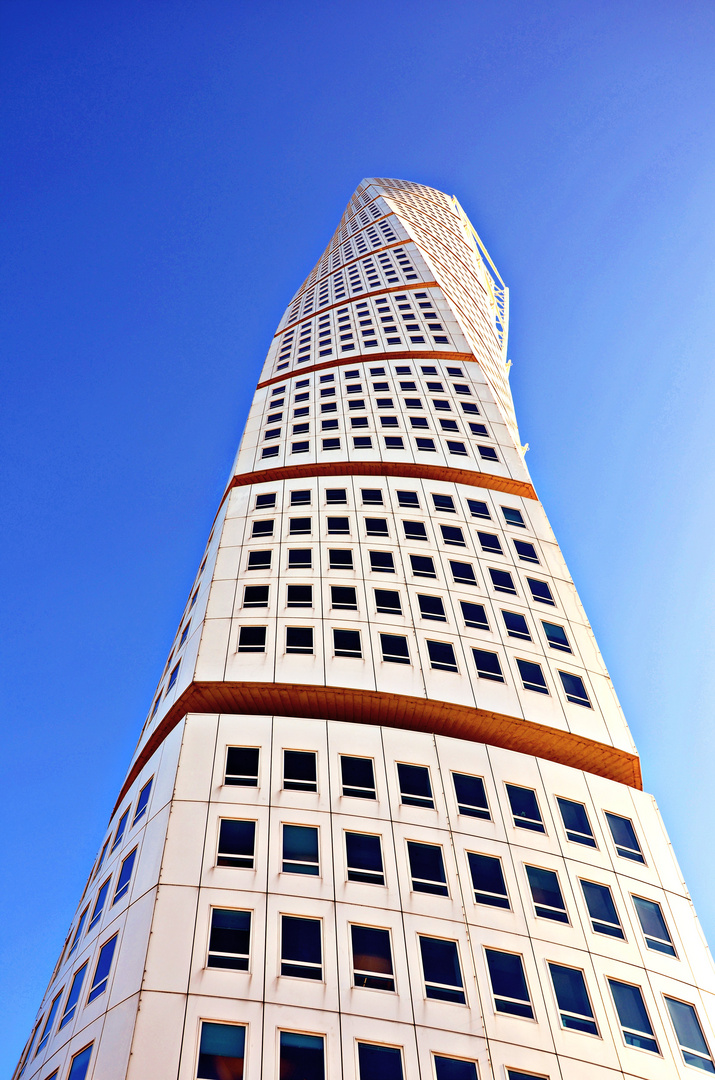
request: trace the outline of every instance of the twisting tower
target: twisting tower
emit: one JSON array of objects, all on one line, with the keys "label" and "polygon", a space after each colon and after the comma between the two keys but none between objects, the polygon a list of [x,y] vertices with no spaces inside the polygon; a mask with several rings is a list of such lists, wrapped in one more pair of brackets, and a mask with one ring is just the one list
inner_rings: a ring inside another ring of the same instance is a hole
[{"label": "twisting tower", "polygon": [[457,200],[419,184],[372,178],[361,182],[324,254],[289,306],[269,349],[232,474],[148,718],[16,1076],[31,1080],[472,1080],[668,1078],[713,1072],[713,966],[654,801],[642,791],[638,758],[589,624],[526,468],[509,387],[506,348],[509,293]]}]

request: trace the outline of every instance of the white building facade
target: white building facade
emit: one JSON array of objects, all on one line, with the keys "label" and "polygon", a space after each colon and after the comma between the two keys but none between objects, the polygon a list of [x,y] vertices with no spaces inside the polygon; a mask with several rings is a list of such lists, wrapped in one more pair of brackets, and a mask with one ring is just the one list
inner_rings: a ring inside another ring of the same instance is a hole
[{"label": "white building facade", "polygon": [[269,349],[232,474],[135,755],[15,1076],[36,1080],[607,1080],[715,1074],[715,972],[653,797],[643,792],[636,751],[585,614],[526,467],[510,394],[506,353],[508,292],[457,201],[416,183],[368,178],[357,188],[325,253],[288,308]]}]

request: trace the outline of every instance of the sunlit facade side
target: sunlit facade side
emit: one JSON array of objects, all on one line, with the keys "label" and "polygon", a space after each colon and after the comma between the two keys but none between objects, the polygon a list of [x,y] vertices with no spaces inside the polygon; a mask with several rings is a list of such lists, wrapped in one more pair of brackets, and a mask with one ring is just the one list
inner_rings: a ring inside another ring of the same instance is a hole
[{"label": "sunlit facade side", "polygon": [[268,351],[231,476],[129,770],[15,1076],[32,1080],[338,1080],[591,1080],[624,1077],[655,1079],[715,1073],[714,967],[654,800],[643,791],[637,753],[583,608],[526,467],[509,386],[508,291],[457,201],[433,189],[398,180],[367,179],[355,192],[327,249],[286,310]]}]

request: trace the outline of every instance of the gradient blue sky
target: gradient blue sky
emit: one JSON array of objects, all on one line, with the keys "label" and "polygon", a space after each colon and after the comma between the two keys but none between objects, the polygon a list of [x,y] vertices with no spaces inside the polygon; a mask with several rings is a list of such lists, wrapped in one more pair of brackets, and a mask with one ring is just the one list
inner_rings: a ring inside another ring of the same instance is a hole
[{"label": "gradient blue sky", "polygon": [[326,244],[348,198],[363,175],[399,176],[457,194],[511,289],[512,384],[529,466],[584,601],[643,757],[646,787],[656,795],[707,934],[715,942],[713,763],[715,455],[713,374],[715,7],[706,2],[365,0],[359,3],[191,0],[5,0],[0,7],[3,412],[2,439],[3,702],[1,951],[0,1070],[9,1073],[31,1026],[152,697],[225,482],[265,351],[283,308]]}]

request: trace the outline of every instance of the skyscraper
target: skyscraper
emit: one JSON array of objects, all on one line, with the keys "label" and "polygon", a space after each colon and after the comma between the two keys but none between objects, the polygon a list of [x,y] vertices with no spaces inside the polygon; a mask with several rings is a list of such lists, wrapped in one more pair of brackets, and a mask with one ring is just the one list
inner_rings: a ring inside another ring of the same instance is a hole
[{"label": "skyscraper", "polygon": [[270,346],[229,483],[138,745],[15,1077],[52,1080],[477,1080],[663,1078],[715,1072],[713,965],[654,802],[642,789],[638,757],[583,609],[526,468],[510,391],[507,357],[508,291],[457,201],[419,184],[371,178],[360,184],[323,256],[290,303]]}]

